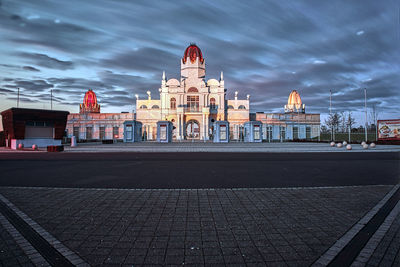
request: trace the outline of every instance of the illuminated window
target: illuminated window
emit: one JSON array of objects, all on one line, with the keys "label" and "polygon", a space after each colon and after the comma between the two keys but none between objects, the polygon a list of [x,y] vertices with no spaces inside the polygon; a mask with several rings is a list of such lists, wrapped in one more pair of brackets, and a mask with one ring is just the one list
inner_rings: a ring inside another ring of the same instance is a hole
[{"label": "illuminated window", "polygon": [[216,102],[215,98],[211,98],[210,101],[210,109],[215,109],[216,107]]},{"label": "illuminated window", "polygon": [[118,126],[114,126],[113,129],[113,137],[114,139],[118,139],[119,135],[119,127]]},{"label": "illuminated window", "polygon": [[172,109],[176,109],[176,99],[175,98],[171,98],[170,101],[170,108]]},{"label": "illuminated window", "polygon": [[196,112],[199,111],[199,96],[187,96],[187,107],[188,111]]}]

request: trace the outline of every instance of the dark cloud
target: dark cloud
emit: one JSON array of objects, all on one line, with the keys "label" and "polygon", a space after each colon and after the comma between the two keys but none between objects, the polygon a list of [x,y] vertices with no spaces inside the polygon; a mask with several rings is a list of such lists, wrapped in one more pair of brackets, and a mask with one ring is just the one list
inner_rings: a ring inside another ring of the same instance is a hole
[{"label": "dark cloud", "polygon": [[21,58],[26,59],[30,62],[36,65],[52,69],[58,69],[62,70],[71,69],[73,68],[73,62],[69,61],[63,61],[49,56],[44,54],[34,53],[18,53],[18,54]]},{"label": "dark cloud", "polygon": [[8,57],[0,66],[5,71],[0,76],[11,75],[2,79],[1,87],[12,89],[24,82],[24,90],[32,92],[43,92],[51,88],[66,103],[80,103],[86,90],[90,88],[95,90],[101,103],[117,109],[123,104],[130,104],[134,94],[144,95],[148,89],[156,96],[160,85],[161,74],[164,69],[168,78],[179,78],[180,59],[187,45],[194,41],[201,49],[206,60],[207,78],[218,78],[223,70],[228,97],[233,98],[234,91],[238,90],[241,99],[250,93],[252,111],[282,111],[291,90],[295,89],[299,91],[308,111],[326,113],[329,106],[329,90],[333,90],[333,104],[336,111],[363,111],[362,87],[368,88],[368,102],[384,110],[388,116],[397,116],[398,112],[394,110],[400,100],[399,92],[400,76],[400,56],[398,36],[398,6],[394,1],[386,0],[379,2],[368,0],[362,2],[339,0],[331,4],[316,0],[294,2],[265,0],[247,2],[235,1],[182,1],[158,2],[141,0],[133,2],[97,0],[95,4],[73,0],[61,4],[50,1],[40,5],[32,1],[10,1],[4,1],[0,8],[0,23],[2,27],[2,54]]},{"label": "dark cloud", "polygon": [[53,88],[53,84],[49,83],[45,80],[20,80],[18,79],[13,81],[15,86],[15,87],[20,88],[29,92],[35,93],[46,90],[52,88]]},{"label": "dark cloud", "polygon": [[31,66],[24,66],[23,69],[25,70],[37,72],[40,72],[40,70]]}]

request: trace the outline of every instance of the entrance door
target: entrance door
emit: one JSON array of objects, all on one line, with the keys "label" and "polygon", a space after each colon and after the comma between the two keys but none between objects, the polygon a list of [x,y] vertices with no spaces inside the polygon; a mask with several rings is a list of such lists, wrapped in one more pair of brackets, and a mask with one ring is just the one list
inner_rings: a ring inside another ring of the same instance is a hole
[{"label": "entrance door", "polygon": [[199,139],[200,137],[200,130],[199,123],[195,120],[189,120],[186,124],[186,135],[188,139]]}]

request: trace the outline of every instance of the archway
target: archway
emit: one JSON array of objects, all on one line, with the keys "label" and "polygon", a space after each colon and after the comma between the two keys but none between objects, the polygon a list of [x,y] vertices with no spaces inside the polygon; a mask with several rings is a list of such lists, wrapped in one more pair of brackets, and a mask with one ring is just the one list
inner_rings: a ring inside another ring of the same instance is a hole
[{"label": "archway", "polygon": [[194,120],[189,120],[186,124],[186,135],[188,139],[200,139],[200,126],[198,121]]}]

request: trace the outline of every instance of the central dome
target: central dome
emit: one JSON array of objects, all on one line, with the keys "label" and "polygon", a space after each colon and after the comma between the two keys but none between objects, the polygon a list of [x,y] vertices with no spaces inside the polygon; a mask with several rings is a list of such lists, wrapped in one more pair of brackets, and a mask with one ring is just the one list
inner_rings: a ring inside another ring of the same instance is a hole
[{"label": "central dome", "polygon": [[182,61],[185,64],[189,56],[191,63],[194,63],[198,57],[201,63],[205,62],[204,61],[201,50],[200,49],[196,44],[190,44],[186,49],[183,56]]}]

